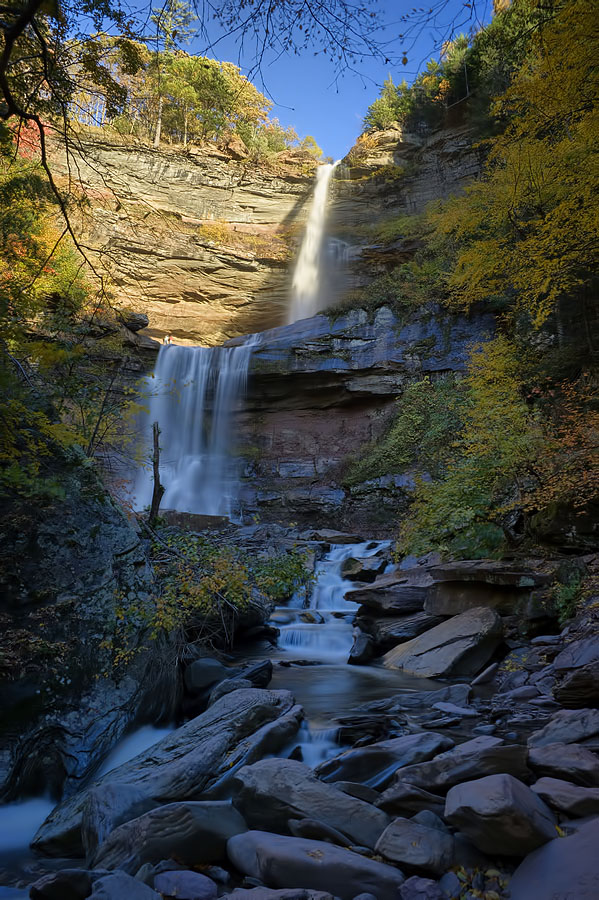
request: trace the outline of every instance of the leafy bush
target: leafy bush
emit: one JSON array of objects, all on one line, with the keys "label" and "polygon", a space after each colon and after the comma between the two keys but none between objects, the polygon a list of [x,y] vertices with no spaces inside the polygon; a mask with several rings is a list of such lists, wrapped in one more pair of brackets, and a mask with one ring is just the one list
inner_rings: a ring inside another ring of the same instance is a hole
[{"label": "leafy bush", "polygon": [[454,377],[435,381],[426,378],[409,385],[397,403],[397,412],[389,429],[381,439],[362,448],[358,459],[352,462],[343,480],[349,486],[384,475],[400,473],[416,463],[421,468],[436,474],[443,470],[451,450],[452,438],[458,426],[464,395],[460,384]]}]

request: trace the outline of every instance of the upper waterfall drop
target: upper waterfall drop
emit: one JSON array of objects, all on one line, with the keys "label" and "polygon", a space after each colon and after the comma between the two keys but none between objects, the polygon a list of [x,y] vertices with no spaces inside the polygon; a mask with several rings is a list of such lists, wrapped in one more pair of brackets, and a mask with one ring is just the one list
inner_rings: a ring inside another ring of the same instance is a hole
[{"label": "upper waterfall drop", "polygon": [[338,160],[334,163],[322,165],[317,169],[314,193],[306,227],[293,277],[291,302],[287,319],[287,324],[315,315],[319,311],[322,282],[322,260],[329,186],[334,172],[342,160]]}]

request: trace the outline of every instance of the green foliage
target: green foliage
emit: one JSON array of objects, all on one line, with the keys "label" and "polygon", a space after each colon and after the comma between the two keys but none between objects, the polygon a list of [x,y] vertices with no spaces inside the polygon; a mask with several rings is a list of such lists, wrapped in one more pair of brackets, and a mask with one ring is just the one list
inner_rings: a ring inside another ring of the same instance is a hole
[{"label": "green foliage", "polygon": [[351,464],[343,480],[349,486],[384,475],[401,473],[416,464],[435,475],[445,468],[451,449],[452,441],[464,402],[464,393],[459,382],[452,377],[434,381],[427,378],[420,381],[409,384],[397,403],[397,410],[390,428],[379,440],[360,449],[360,457]]},{"label": "green foliage", "polygon": [[544,436],[537,417],[527,406],[522,395],[522,384],[517,347],[502,336],[475,349],[472,355],[468,374],[464,381],[465,396],[461,412],[462,428],[455,428],[456,436],[446,474],[438,480],[418,483],[410,516],[401,527],[399,552],[421,554],[433,549],[448,553],[477,557],[496,554],[504,548],[503,519],[507,512],[522,505],[527,479],[534,478],[536,459],[544,453]]},{"label": "green foliage", "polygon": [[557,612],[560,625],[563,625],[575,615],[579,604],[582,598],[583,586],[582,579],[580,573],[573,573],[567,581],[563,583],[556,583],[553,587],[551,593],[551,598]]},{"label": "green foliage", "polygon": [[255,603],[276,602],[289,598],[295,591],[306,587],[311,577],[306,567],[306,555],[294,550],[263,558],[251,556],[234,546],[217,542],[196,534],[169,528],[159,531],[152,547],[152,558],[159,586],[151,606],[139,604],[126,610],[123,604],[117,604],[115,640],[114,647],[127,647],[127,632],[139,626],[140,616],[154,639],[162,633],[182,632],[189,639],[210,640],[213,635],[232,641],[237,617]]},{"label": "green foliage", "polygon": [[408,132],[425,133],[444,124],[452,111],[466,118],[474,126],[486,132],[496,127],[497,117],[491,106],[492,98],[507,89],[513,75],[524,63],[530,52],[530,37],[553,13],[554,4],[531,0],[515,0],[496,14],[491,22],[470,40],[463,34],[443,46],[440,60],[430,60],[411,86],[404,81],[395,86],[391,75],[385,80],[380,95],[369,108],[364,121],[364,129],[381,130],[398,124]]}]

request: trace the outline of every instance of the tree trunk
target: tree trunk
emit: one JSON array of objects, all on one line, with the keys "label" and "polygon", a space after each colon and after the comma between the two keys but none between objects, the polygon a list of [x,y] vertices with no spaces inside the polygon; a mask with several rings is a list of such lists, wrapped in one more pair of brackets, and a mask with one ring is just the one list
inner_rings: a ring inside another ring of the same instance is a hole
[{"label": "tree trunk", "polygon": [[153,453],[152,457],[153,469],[153,491],[149,517],[149,522],[152,526],[157,519],[161,501],[165,490],[164,486],[160,482],[159,466],[160,456],[159,437],[160,433],[158,422],[154,422],[152,427],[153,435]]},{"label": "tree trunk", "polygon": [[162,95],[159,99],[157,120],[155,134],[153,144],[153,148],[158,148],[160,143],[162,122],[163,100]]},{"label": "tree trunk", "polygon": [[183,145],[186,149],[188,138],[188,110],[186,106],[184,114],[184,134]]}]

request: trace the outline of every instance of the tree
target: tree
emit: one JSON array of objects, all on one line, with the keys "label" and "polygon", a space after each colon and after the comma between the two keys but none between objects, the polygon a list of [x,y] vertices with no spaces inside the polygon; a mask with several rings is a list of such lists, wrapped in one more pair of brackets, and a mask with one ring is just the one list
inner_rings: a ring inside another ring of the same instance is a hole
[{"label": "tree", "polygon": [[196,18],[187,0],[168,0],[163,8],[154,8],[151,19],[156,27],[156,44],[162,46],[162,50],[157,46],[155,54],[155,65],[158,106],[155,132],[153,145],[156,149],[160,145],[165,84],[164,79],[165,70],[170,54],[179,43],[185,43],[190,37],[192,33],[191,25]]}]

